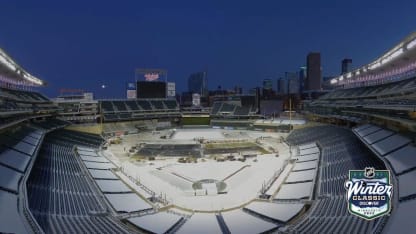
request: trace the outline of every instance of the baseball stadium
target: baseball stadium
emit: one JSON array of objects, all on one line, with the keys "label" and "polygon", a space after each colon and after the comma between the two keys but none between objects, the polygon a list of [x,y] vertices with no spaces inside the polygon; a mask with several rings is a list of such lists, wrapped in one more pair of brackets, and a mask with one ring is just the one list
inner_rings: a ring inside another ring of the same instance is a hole
[{"label": "baseball stadium", "polygon": [[[0,51],[0,233],[247,233],[412,233],[416,227],[412,214],[416,207],[416,158],[415,138],[416,124],[416,34],[413,33],[375,60],[348,73],[333,78],[330,82],[334,89],[313,100],[305,100],[301,109],[294,111],[291,105],[278,116],[264,116],[255,101],[246,106],[244,97],[215,101],[207,108],[182,107],[176,99],[160,96],[155,98],[141,97],[122,99],[93,99],[83,94],[69,95],[51,99],[36,90],[48,83],[32,75],[3,50]],[[351,212],[353,207],[347,203],[345,182],[349,179],[350,170],[363,170],[371,167],[375,172],[388,170],[390,174],[385,183],[391,184],[393,188],[387,214],[359,217]],[[146,85],[155,81],[139,81],[137,86]]]}]

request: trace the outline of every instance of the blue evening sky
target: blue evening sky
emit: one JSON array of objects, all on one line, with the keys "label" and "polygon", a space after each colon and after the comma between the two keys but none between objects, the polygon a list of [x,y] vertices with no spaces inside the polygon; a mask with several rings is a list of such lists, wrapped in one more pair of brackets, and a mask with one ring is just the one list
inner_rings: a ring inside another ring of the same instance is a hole
[{"label": "blue evening sky", "polygon": [[[264,78],[271,78],[275,80],[287,71],[298,71],[300,66],[305,65],[307,52],[321,51],[323,75],[336,75],[340,74],[341,60],[346,57],[352,58],[354,68],[369,63],[416,29],[416,1],[365,1],[361,0],[339,1],[276,1],[88,1],[22,1],[0,0],[0,46],[29,72],[48,82],[48,86],[40,90],[51,97],[57,96],[60,88],[78,88],[94,92],[100,97],[125,97],[125,82],[134,81],[134,68],[164,68],[168,70],[168,80],[176,82],[178,91],[185,91],[190,73],[207,70],[209,88],[214,89],[219,85],[227,89],[239,85],[245,89],[260,86]],[[106,89],[100,89],[102,84],[108,85]]]}]

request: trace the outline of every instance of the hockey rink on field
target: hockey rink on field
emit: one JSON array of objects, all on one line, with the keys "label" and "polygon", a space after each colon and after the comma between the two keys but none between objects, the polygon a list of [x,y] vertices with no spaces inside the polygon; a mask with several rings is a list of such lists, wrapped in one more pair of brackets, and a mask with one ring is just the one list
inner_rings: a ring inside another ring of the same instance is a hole
[{"label": "hockey rink on field", "polygon": [[[276,171],[282,168],[285,157],[276,157],[273,155],[259,155],[256,163],[253,159],[249,159],[244,162],[233,161],[219,162],[209,160],[205,162],[182,164],[177,163],[175,159],[169,159],[162,161],[154,161],[153,165],[145,164],[137,164],[130,162],[124,162],[122,165],[123,171],[130,176],[138,180],[157,194],[163,196],[171,203],[182,208],[199,211],[216,211],[234,208],[246,203],[254,199],[258,196],[264,182],[273,176]],[[220,180],[236,172],[236,173],[224,181],[227,185],[226,194],[195,196],[192,187],[192,180],[209,179],[215,179]],[[158,169],[161,167],[168,167],[168,170]],[[238,171],[241,167],[243,169]]]},{"label": "hockey rink on field", "polygon": [[162,169],[166,173],[175,174],[191,180],[195,182],[199,180],[208,179],[222,180],[234,172],[249,164],[238,161],[217,162],[213,160],[207,160],[206,162],[192,163],[193,164],[185,163],[179,163],[168,166]]},{"label": "hockey rink on field", "polygon": [[[104,152],[111,161],[121,168],[126,175],[138,181],[159,196],[161,196],[176,207],[196,211],[210,211],[215,212],[239,207],[257,198],[264,183],[270,179],[277,171],[282,170],[285,160],[290,158],[289,147],[279,141],[281,134],[277,133],[216,129],[178,129],[172,139],[160,139],[159,134],[165,134],[164,132],[156,133],[145,133],[137,135],[123,136],[123,143],[119,145],[112,145]],[[254,158],[247,158],[246,162],[233,161],[218,162],[210,158],[198,159],[198,163],[178,163],[178,157],[168,157],[158,158],[153,161],[136,161],[129,158],[123,148],[128,148],[140,141],[151,142],[167,142],[171,144],[175,142],[190,142],[199,137],[216,140],[243,138],[253,139],[262,138],[263,147],[268,148],[272,146],[280,152],[277,158],[274,153],[262,155],[258,155]],[[210,179],[222,181],[226,184],[225,194],[196,195],[192,186],[195,181]]]},{"label": "hockey rink on field", "polygon": [[221,130],[222,129],[177,129],[173,135],[171,139],[176,140],[191,140],[196,138],[213,139],[223,139],[225,138]]}]

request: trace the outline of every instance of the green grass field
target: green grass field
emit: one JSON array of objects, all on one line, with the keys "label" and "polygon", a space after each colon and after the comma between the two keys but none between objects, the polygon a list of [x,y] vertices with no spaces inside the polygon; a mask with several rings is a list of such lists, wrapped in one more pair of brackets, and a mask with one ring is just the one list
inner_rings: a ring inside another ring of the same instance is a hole
[{"label": "green grass field", "polygon": [[182,117],[181,122],[182,125],[209,125],[210,123],[210,119],[209,115],[208,117],[202,116],[204,117],[195,116],[191,116],[193,117]]}]

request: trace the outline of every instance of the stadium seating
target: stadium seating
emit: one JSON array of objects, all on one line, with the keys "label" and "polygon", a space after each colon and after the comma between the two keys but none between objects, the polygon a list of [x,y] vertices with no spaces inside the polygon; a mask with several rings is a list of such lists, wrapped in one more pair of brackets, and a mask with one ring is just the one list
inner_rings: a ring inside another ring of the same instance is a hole
[{"label": "stadium seating", "polygon": [[296,216],[303,209],[304,205],[303,203],[285,203],[263,202],[257,202],[255,201],[246,206],[243,210],[250,212],[248,213],[253,213],[267,219],[271,220],[275,222],[286,223]]},{"label": "stadium seating", "polygon": [[250,114],[251,108],[249,107],[237,107],[234,112],[234,115],[239,116],[245,116]]},{"label": "stadium seating", "polygon": [[[415,111],[414,107],[416,103],[416,95],[414,94],[416,89],[416,78],[412,76],[412,78],[396,82],[372,86],[344,89],[339,89],[332,91],[316,100],[309,103],[305,103],[305,111],[337,119],[341,119],[350,121],[350,117],[366,118],[366,116],[378,117],[381,116],[390,120],[394,119],[399,122],[405,119],[413,119],[411,112]],[[353,122],[359,122],[359,118],[358,121]]]},{"label": "stadium seating", "polygon": [[153,207],[135,193],[114,174],[110,169],[115,167],[109,160],[95,152],[95,148],[83,147],[77,147],[77,152],[83,162],[100,190],[101,190],[105,197],[116,212],[122,213],[141,212],[147,213],[148,212],[153,212]]},{"label": "stadium seating", "polygon": [[215,102],[212,107],[210,115],[214,117],[220,117],[224,116],[231,117],[242,117],[255,116],[257,111],[257,109],[253,106],[239,106],[234,104],[230,104],[225,102]]},{"label": "stadium seating", "polygon": [[50,100],[41,94],[36,92],[30,91],[17,90],[2,88],[0,88],[0,109],[4,111],[28,111],[26,110],[33,111],[42,111],[57,110],[57,106],[53,105]]},{"label": "stadium seating", "polygon": [[110,101],[102,101],[101,104],[102,112],[105,113],[109,113],[114,112],[114,110],[113,103]]},{"label": "stadium seating", "polygon": [[394,95],[398,96],[402,93],[413,90],[416,86],[416,79],[407,79],[399,82],[390,83],[379,85],[362,87],[346,89],[339,89],[322,96],[322,100],[323,99],[327,100],[344,99],[365,98],[378,97],[385,95]]},{"label": "stadium seating", "polygon": [[71,123],[62,120],[56,119],[48,119],[44,121],[37,121],[32,123],[32,125],[42,129],[48,130],[48,131],[61,128],[69,125]]},{"label": "stadium seating", "polygon": [[[21,184],[25,175],[36,157],[38,151],[43,140],[44,130],[40,130],[28,125],[19,125],[13,126],[3,131],[0,135],[0,218],[0,233],[22,233],[26,232],[19,213],[18,204],[24,202],[24,193],[21,189]],[[29,219],[28,221],[36,231],[36,224]],[[27,216],[27,211],[24,207],[23,213]]]},{"label": "stadium seating", "polygon": [[110,215],[106,206],[99,196],[97,190],[91,185],[91,181],[75,155],[74,146],[79,145],[91,147],[96,147],[101,144],[102,139],[91,134],[77,133],[65,130],[57,130],[48,134],[40,151],[36,162],[27,183],[29,204],[31,212],[44,232],[49,233],[127,233],[127,228]]},{"label": "stadium seating", "polygon": [[164,100],[163,102],[167,109],[172,110],[174,110],[178,108],[178,105],[176,101],[174,100]]},{"label": "stadium seating", "polygon": [[140,110],[140,108],[136,101],[126,101],[125,103],[127,107],[127,109],[129,109],[131,111],[136,111]]},{"label": "stadium seating", "polygon": [[159,99],[157,100],[151,99],[153,100],[106,100],[100,101],[101,109],[105,121],[112,122],[119,121],[134,120],[154,118],[169,117],[178,117],[180,114],[178,105],[176,100]]},{"label": "stadium seating", "polygon": [[48,99],[44,96],[39,93],[31,91],[15,90],[14,89],[0,88],[0,128],[19,123],[25,120],[35,118],[36,116],[54,113],[60,109],[55,105]]},{"label": "stadium seating", "polygon": [[290,145],[295,145],[306,144],[310,142],[317,142],[322,151],[319,178],[319,189],[316,193],[317,198],[308,212],[300,219],[287,227],[288,231],[303,233],[367,233],[379,230],[385,222],[385,217],[375,219],[371,221],[364,220],[350,214],[347,209],[347,204],[345,201],[345,193],[344,182],[348,179],[348,170],[361,169],[371,165],[377,169],[385,169],[383,163],[376,158],[354,135],[350,130],[333,126],[317,126],[303,129],[295,130],[288,136],[287,141]]},{"label": "stadium seating", "polygon": [[158,101],[152,100],[150,101],[152,106],[156,109],[161,110],[165,109],[163,102],[164,101]]},{"label": "stadium seating", "polygon": [[217,115],[222,106],[223,103],[221,102],[215,102],[212,107],[211,114],[212,115]]},{"label": "stadium seating", "polygon": [[395,175],[398,182],[398,195],[400,203],[404,203],[416,199],[416,190],[413,186],[409,186],[416,178],[416,162],[414,156],[416,152],[416,148],[410,139],[404,136],[371,124],[365,124],[353,129],[353,131],[362,142],[376,155],[383,160],[391,167],[392,171]]},{"label": "stadium seating", "polygon": [[263,219],[259,218],[248,213],[241,209],[237,210],[226,212],[222,212],[218,217],[220,225],[223,231],[225,230],[230,231],[227,233],[265,233],[270,232],[277,229],[278,225],[274,224],[275,223],[268,222]]},{"label": "stadium seating", "polygon": [[152,110],[152,107],[149,101],[145,100],[140,100],[136,102],[138,103],[137,104],[144,110],[145,110],[149,111]]},{"label": "stadium seating", "polygon": [[195,213],[188,219],[178,231],[177,233],[182,234],[196,233],[205,234],[218,234],[223,233],[219,225],[217,220],[217,216],[215,214],[203,213]]},{"label": "stadium seating", "polygon": [[58,137],[57,140],[64,142],[66,141],[73,144],[83,145],[87,146],[96,147],[103,143],[103,139],[99,136],[94,134],[86,133],[82,133],[74,131],[68,130],[61,130],[59,131],[54,131],[53,134],[59,135],[59,139]]},{"label": "stadium seating", "polygon": [[44,96],[41,94],[36,92],[19,90],[8,89],[4,88],[0,88],[0,92],[2,97],[7,97],[7,98],[19,101],[32,102],[49,102],[49,99]]},{"label": "stadium seating", "polygon": [[122,102],[118,101],[114,101],[112,102],[115,108],[115,112],[116,111],[120,112],[127,111],[127,109],[126,105],[124,101]]},{"label": "stadium seating", "polygon": [[127,219],[127,221],[141,230],[150,233],[174,233],[177,227],[181,226],[184,221],[185,221],[183,217],[171,213],[165,212],[160,212],[155,214],[137,217]]}]

